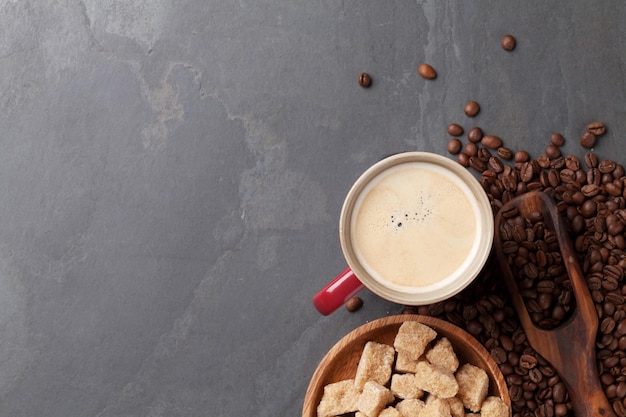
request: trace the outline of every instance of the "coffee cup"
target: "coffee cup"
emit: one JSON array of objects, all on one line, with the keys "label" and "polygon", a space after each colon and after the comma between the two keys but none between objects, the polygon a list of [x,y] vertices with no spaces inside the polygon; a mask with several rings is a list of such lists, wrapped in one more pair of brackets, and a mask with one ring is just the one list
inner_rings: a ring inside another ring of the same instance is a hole
[{"label": "coffee cup", "polygon": [[384,299],[403,305],[426,305],[452,297],[470,284],[482,269],[490,253],[493,241],[494,223],[490,202],[482,187],[473,175],[459,164],[443,156],[425,152],[404,152],[386,158],[373,165],[360,176],[347,194],[340,214],[339,235],[342,251],[348,267],[313,297],[313,302],[318,311],[325,315],[330,314],[365,287]]}]

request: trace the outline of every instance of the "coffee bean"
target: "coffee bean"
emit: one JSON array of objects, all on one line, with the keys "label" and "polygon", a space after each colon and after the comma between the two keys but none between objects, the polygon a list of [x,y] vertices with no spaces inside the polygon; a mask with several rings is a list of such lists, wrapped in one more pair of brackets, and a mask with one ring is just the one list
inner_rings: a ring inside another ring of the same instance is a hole
[{"label": "coffee bean", "polygon": [[594,147],[596,140],[596,135],[590,131],[586,130],[583,134],[580,139],[580,145],[584,147],[589,149]]},{"label": "coffee bean", "polygon": [[520,357],[520,366],[524,369],[534,369],[537,364],[537,358],[534,356],[526,354],[525,354]]},{"label": "coffee bean", "polygon": [[478,154],[478,145],[477,145],[474,143],[470,142],[465,145],[464,152],[468,154],[468,156],[477,156]]},{"label": "coffee bean", "polygon": [[479,127],[474,127],[468,131],[467,137],[469,141],[473,143],[477,143],[480,142],[483,137],[483,132],[481,128]]},{"label": "coffee bean", "polygon": [[503,159],[508,160],[512,159],[513,155],[513,152],[508,148],[502,146],[497,149],[497,153],[499,157]]},{"label": "coffee bean", "polygon": [[545,149],[545,152],[546,156],[550,159],[554,159],[559,157],[561,156],[561,152],[558,146],[551,144],[552,145],[548,145]]},{"label": "coffee bean", "polygon": [[602,160],[598,165],[598,170],[603,174],[610,173],[615,169],[616,165],[614,161],[610,160]]},{"label": "coffee bean", "polygon": [[461,151],[462,145],[461,141],[457,138],[453,138],[449,140],[447,147],[448,152],[455,155],[457,154]]},{"label": "coffee bean", "polygon": [[516,38],[509,34],[506,35],[501,38],[501,46],[504,50],[509,51],[513,51],[511,50],[515,49],[516,43]]},{"label": "coffee bean", "polygon": [[372,82],[371,78],[369,74],[364,72],[359,75],[358,81],[360,86],[364,88],[369,88]]},{"label": "coffee bean", "polygon": [[477,156],[470,156],[469,159],[469,166],[479,172],[481,172],[485,171],[487,167],[486,166],[485,162]]},{"label": "coffee bean", "polygon": [[362,299],[356,296],[354,296],[349,299],[348,300],[345,305],[346,310],[350,312],[354,312],[358,310],[363,306],[363,302]]},{"label": "coffee bean", "polygon": [[606,131],[606,127],[603,122],[595,121],[590,123],[589,123],[587,127],[587,130],[594,134],[595,136],[599,136],[604,134]]},{"label": "coffee bean", "polygon": [[423,63],[418,66],[418,71],[419,75],[426,79],[427,79],[431,80],[436,78],[437,77],[437,73],[435,70],[431,65]]},{"label": "coffee bean", "polygon": [[452,123],[448,125],[447,131],[450,136],[458,137],[462,135],[464,131],[462,126],[456,123]]},{"label": "coffee bean", "polygon": [[514,155],[514,160],[516,163],[520,163],[527,162],[530,160],[530,156],[528,152],[526,151],[520,150],[522,151],[517,151]]},{"label": "coffee bean", "polygon": [[485,135],[481,140],[481,144],[486,147],[492,149],[497,149],[502,146],[502,140],[498,137],[494,135]]},{"label": "coffee bean", "polygon": [[470,158],[468,154],[464,152],[462,152],[457,155],[457,162],[461,165],[465,167],[469,167],[469,158]]},{"label": "coffee bean", "polygon": [[468,117],[472,117],[476,116],[479,112],[480,108],[479,104],[475,101],[470,101],[465,104],[464,108],[464,112]]},{"label": "coffee bean", "polygon": [[555,146],[560,147],[564,145],[565,141],[564,137],[559,133],[556,133],[556,132],[551,134],[549,140],[551,144]]},{"label": "coffee bean", "polygon": [[496,173],[499,173],[503,171],[503,164],[501,160],[496,157],[490,157],[488,161],[489,169]]},{"label": "coffee bean", "polygon": [[597,156],[593,153],[587,153],[584,158],[585,163],[588,168],[596,168],[598,165],[598,160]]},{"label": "coffee bean", "polygon": [[551,162],[547,155],[540,155],[536,160],[538,164],[540,167],[545,169],[550,168],[551,164]]}]

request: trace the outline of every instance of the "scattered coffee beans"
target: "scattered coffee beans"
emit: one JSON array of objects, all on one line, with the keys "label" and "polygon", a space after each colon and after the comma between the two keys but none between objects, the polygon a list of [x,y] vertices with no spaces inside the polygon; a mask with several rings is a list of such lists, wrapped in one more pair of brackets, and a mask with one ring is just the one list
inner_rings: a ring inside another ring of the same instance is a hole
[{"label": "scattered coffee beans", "polygon": [[464,112],[468,117],[472,117],[476,116],[479,112],[480,111],[480,107],[478,103],[474,101],[470,101],[464,105]]},{"label": "scattered coffee beans", "polygon": [[425,64],[420,64],[418,67],[418,71],[419,75],[426,79],[434,79],[437,77],[437,73],[431,65],[423,63]]},{"label": "scattered coffee beans", "polygon": [[369,74],[364,72],[359,75],[358,81],[360,86],[364,88],[366,88],[370,87],[371,83],[371,78]]},{"label": "scattered coffee beans", "polygon": [[[473,127],[468,133],[464,151],[456,155],[460,164],[479,173],[482,186],[489,198],[494,215],[513,197],[534,190],[542,191],[552,197],[568,226],[575,251],[584,273],[599,319],[596,347],[597,366],[603,389],[617,416],[626,417],[626,169],[618,163],[589,152],[580,160],[574,155],[562,155],[560,147],[565,143],[561,134],[552,134],[544,154],[534,158],[525,150],[512,151],[501,144],[494,153],[482,142],[484,136],[481,127]],[[527,340],[501,279],[498,264],[491,259],[476,280],[465,290],[448,300],[426,306],[411,307],[412,312],[439,317],[460,326],[474,336],[486,347],[500,368],[508,384],[513,408],[513,417],[572,416],[572,405],[565,386],[549,363],[534,351]],[[496,231],[506,237],[503,247],[516,274],[521,293],[533,320],[539,327],[550,329],[562,323],[576,307],[555,235],[537,213],[523,218],[518,213],[510,212],[503,230]],[[581,145],[592,148],[598,135],[607,128],[600,121],[588,124],[584,137],[593,142],[581,141]],[[508,155],[513,155],[513,162],[506,163]]]},{"label": "scattered coffee beans", "polygon": [[511,51],[515,48],[516,44],[516,40],[512,35],[508,34],[504,36],[503,36],[501,40],[501,46],[503,49],[507,51]]},{"label": "scattered coffee beans", "polygon": [[345,307],[348,312],[354,312],[358,310],[363,306],[363,302],[362,299],[356,296],[353,296],[346,302]]}]

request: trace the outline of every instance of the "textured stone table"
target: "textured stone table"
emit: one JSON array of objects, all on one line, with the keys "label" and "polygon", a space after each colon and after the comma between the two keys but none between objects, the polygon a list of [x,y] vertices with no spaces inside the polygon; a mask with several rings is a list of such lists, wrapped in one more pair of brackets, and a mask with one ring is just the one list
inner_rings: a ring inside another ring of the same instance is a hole
[{"label": "textured stone table", "polygon": [[[610,129],[595,148],[598,155],[625,162],[626,96],[624,77],[626,50],[626,3],[581,1],[329,1],[325,2],[112,0],[0,0],[0,354],[0,416],[153,416],[298,416],[309,379],[324,353],[346,333],[368,320],[399,312],[401,308],[363,291],[364,308],[353,315],[343,310],[325,318],[313,309],[310,297],[344,266],[337,235],[337,219],[346,191],[362,171],[387,154],[418,149],[446,155],[447,123],[477,126],[502,137],[510,148],[542,152],[553,130],[566,136],[565,151],[583,155],[578,138],[590,120],[602,120]],[[428,61],[440,75],[429,82],[417,76],[417,65]],[[512,53],[500,49],[500,37],[512,32],[519,42]],[[463,115],[463,104],[475,99],[483,109],[473,120]],[[363,70],[372,74],[372,88],[362,90],[356,79]]]}]

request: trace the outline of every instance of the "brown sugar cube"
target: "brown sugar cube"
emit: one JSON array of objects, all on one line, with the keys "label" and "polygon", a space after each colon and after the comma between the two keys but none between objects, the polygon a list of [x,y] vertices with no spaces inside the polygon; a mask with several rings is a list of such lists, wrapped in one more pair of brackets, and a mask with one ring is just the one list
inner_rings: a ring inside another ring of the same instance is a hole
[{"label": "brown sugar cube", "polygon": [[427,351],[425,355],[431,364],[438,366],[452,373],[456,372],[459,365],[459,361],[450,342],[446,337],[443,337],[435,343],[431,349]]},{"label": "brown sugar cube", "polygon": [[427,346],[437,335],[435,331],[426,325],[413,321],[405,321],[400,327],[394,341],[394,347],[396,351],[404,353],[412,360],[418,360],[425,350]]},{"label": "brown sugar cube", "polygon": [[447,399],[446,400],[450,407],[450,412],[452,416],[453,417],[464,417],[465,413],[465,411],[463,403],[458,397],[452,397]]},{"label": "brown sugar cube", "polygon": [[360,358],[357,368],[355,379],[355,385],[357,389],[362,390],[366,382],[373,381],[383,385],[388,383],[391,376],[393,363],[395,355],[394,349],[388,345],[370,341],[365,346]]},{"label": "brown sugar cube", "polygon": [[483,401],[480,413],[482,417],[509,417],[509,408],[500,397],[494,396],[489,396]]},{"label": "brown sugar cube", "polygon": [[459,386],[453,374],[446,371],[427,362],[419,362],[417,366],[416,378],[421,389],[435,396],[443,399],[453,397],[458,394]]},{"label": "brown sugar cube", "polygon": [[449,404],[446,400],[441,398],[434,397],[428,401],[423,409],[419,412],[419,417],[451,417],[450,408]]},{"label": "brown sugar cube", "polygon": [[424,400],[416,399],[405,399],[396,404],[396,408],[400,413],[402,417],[416,417],[421,411],[425,406]]},{"label": "brown sugar cube", "polygon": [[390,389],[393,394],[396,398],[405,399],[418,399],[422,397],[424,393],[422,389],[418,387],[418,383],[415,374],[393,374],[391,380],[391,384]]},{"label": "brown sugar cube", "polygon": [[392,407],[388,407],[383,410],[382,410],[378,416],[379,417],[403,417],[400,413],[396,408]]},{"label": "brown sugar cube", "polygon": [[334,383],[329,384],[324,387],[323,395],[317,410],[318,417],[327,417],[334,416],[356,411],[358,406],[356,406],[360,393],[354,386],[354,380],[350,379]]},{"label": "brown sugar cube", "polygon": [[363,390],[357,401],[357,409],[367,417],[377,417],[383,408],[394,400],[393,394],[385,387],[378,383],[373,381],[369,381],[364,384]]},{"label": "brown sugar cube", "polygon": [[396,356],[395,371],[402,373],[415,373],[416,371],[417,363],[421,361],[427,361],[426,357],[422,356],[417,360],[413,360],[408,357],[406,353],[398,352]]},{"label": "brown sugar cube", "polygon": [[478,412],[481,410],[481,406],[487,395],[489,384],[488,374],[482,369],[476,366],[469,364],[465,364],[459,368],[456,374],[456,378],[458,385],[458,397],[462,400],[465,407],[473,412]]}]

